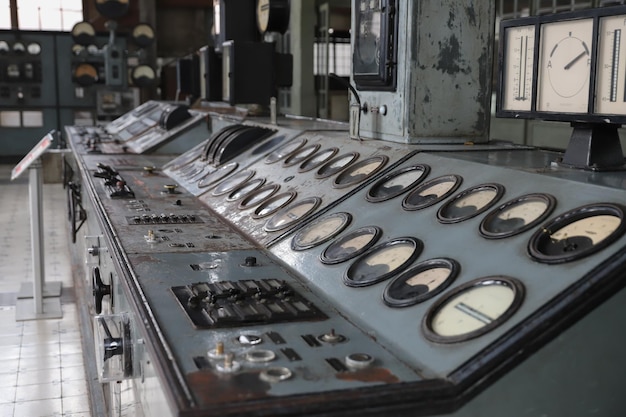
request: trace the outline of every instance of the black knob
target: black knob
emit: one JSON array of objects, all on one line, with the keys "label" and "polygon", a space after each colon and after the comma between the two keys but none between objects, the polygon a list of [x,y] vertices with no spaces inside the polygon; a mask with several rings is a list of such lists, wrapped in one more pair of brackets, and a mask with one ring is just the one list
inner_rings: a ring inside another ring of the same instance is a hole
[{"label": "black knob", "polygon": [[93,269],[92,277],[93,293],[95,301],[95,310],[97,314],[100,314],[102,310],[102,301],[104,296],[111,294],[111,285],[104,284],[101,278],[100,269],[97,267]]},{"label": "black knob", "polygon": [[257,261],[256,257],[250,256],[251,257],[246,257],[244,261],[244,266],[251,267],[255,266],[257,265]]}]

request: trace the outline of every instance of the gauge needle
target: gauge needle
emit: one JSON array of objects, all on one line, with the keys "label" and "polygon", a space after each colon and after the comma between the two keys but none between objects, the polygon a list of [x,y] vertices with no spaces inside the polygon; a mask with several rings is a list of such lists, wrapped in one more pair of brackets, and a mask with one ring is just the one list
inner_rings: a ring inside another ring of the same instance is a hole
[{"label": "gauge needle", "polygon": [[588,51],[583,51],[566,65],[565,65],[564,69],[567,70],[568,70],[579,60],[588,53],[586,52]]}]

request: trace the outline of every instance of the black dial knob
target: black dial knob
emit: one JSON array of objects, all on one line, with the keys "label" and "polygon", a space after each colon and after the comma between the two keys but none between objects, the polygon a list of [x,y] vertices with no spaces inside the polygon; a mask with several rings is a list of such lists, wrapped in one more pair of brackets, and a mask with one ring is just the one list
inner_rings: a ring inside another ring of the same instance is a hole
[{"label": "black dial knob", "polygon": [[93,269],[92,277],[93,293],[95,301],[95,310],[97,314],[100,314],[102,310],[102,301],[105,295],[111,295],[111,285],[104,284],[101,278],[100,269],[97,267]]}]

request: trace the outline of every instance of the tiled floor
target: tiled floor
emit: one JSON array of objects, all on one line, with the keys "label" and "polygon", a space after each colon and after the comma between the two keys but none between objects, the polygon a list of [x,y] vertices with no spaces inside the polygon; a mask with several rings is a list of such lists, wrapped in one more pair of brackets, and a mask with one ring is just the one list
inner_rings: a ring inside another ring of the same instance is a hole
[{"label": "tiled floor", "polygon": [[60,184],[44,184],[43,188],[45,275],[46,282],[61,281],[62,285],[61,303],[63,315],[62,319],[46,319],[26,321],[16,321],[15,313],[16,295],[23,282],[33,284],[30,230],[28,172],[13,182],[9,181],[11,166],[0,165],[0,353],[0,416],[6,417],[71,416],[90,416],[90,407],[82,355],[81,339],[70,264],[66,223],[65,192]]}]

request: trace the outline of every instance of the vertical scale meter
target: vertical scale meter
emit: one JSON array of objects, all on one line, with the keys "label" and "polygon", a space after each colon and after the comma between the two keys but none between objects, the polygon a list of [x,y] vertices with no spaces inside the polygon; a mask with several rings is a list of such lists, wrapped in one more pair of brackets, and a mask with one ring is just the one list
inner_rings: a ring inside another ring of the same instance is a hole
[{"label": "vertical scale meter", "polygon": [[624,42],[621,41],[623,31],[626,27],[626,15],[620,15],[616,16],[608,16],[600,19],[599,44],[599,48],[598,52],[599,60],[597,71],[596,96],[595,111],[599,113],[610,114],[626,114],[626,65],[623,65],[623,61],[626,56],[626,51],[624,51]]}]

